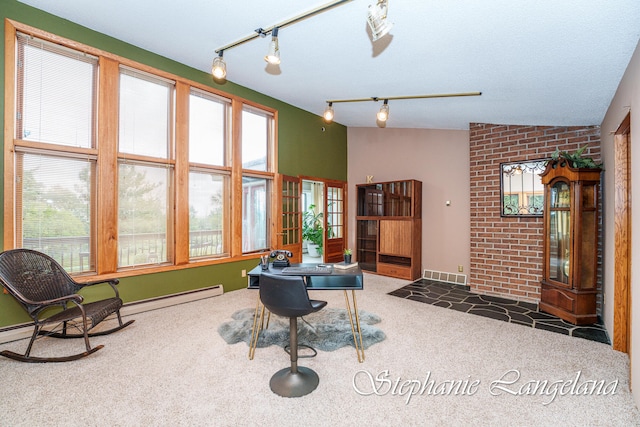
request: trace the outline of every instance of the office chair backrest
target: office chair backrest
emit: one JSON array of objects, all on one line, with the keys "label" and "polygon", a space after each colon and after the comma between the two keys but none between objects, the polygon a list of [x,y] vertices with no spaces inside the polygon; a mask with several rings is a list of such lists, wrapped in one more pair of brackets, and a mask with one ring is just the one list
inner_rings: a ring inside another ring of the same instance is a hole
[{"label": "office chair backrest", "polygon": [[260,298],[262,302],[269,311],[277,315],[288,317],[297,317],[307,315],[318,310],[311,303],[307,291],[306,286],[301,276],[290,276],[274,275],[266,273],[261,273],[259,281],[259,286]]}]

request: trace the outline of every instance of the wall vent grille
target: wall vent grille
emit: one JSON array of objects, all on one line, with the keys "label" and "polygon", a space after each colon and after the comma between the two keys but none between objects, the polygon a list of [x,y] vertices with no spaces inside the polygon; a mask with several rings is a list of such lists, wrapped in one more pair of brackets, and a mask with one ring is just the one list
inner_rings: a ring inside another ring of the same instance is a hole
[{"label": "wall vent grille", "polygon": [[449,283],[464,286],[466,286],[467,280],[467,276],[463,274],[444,272],[424,269],[422,278],[427,280],[431,280]]}]

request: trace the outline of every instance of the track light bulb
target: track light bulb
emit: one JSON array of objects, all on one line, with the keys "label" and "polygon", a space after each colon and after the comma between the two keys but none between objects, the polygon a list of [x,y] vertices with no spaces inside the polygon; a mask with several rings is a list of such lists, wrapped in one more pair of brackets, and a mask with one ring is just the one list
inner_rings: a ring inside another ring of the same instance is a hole
[{"label": "track light bulb", "polygon": [[272,39],[269,45],[269,49],[267,54],[264,60],[271,64],[276,65],[280,64],[280,55],[278,39],[278,29],[277,27],[272,30]]},{"label": "track light bulb", "polygon": [[377,120],[381,122],[386,122],[388,118],[389,114],[389,111],[388,100],[385,100],[384,103],[377,114]]},{"label": "track light bulb", "polygon": [[223,51],[220,51],[219,56],[214,58],[212,66],[212,74],[215,79],[224,79],[226,76],[226,64],[223,59]]},{"label": "track light bulb", "polygon": [[331,101],[326,108],[324,112],[323,116],[326,122],[332,122],[334,117],[334,112]]}]

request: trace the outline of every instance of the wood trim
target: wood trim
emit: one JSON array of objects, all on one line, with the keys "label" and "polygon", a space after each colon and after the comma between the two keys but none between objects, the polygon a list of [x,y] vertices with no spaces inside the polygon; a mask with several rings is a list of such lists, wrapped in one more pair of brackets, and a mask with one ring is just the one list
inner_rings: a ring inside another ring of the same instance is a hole
[{"label": "wood trim", "polygon": [[231,256],[238,256],[242,254],[242,211],[243,207],[242,192],[242,153],[241,149],[242,133],[242,111],[243,107],[242,103],[234,100],[232,104],[232,146],[231,159],[232,163],[231,184],[231,219],[230,223],[231,231]]},{"label": "wood trim", "polygon": [[97,166],[97,212],[102,213],[98,215],[97,232],[97,250],[96,262],[99,275],[117,272],[117,264],[118,232],[117,225],[118,195],[117,150],[119,110],[118,94],[119,88],[119,65],[117,61],[102,57],[100,61],[99,86],[98,121],[101,125],[98,130],[98,153],[100,159]]},{"label": "wood trim", "polygon": [[4,42],[5,50],[5,79],[4,86],[5,90],[4,105],[4,203],[4,226],[3,241],[4,249],[14,248],[15,244],[14,215],[15,215],[14,186],[14,181],[6,177],[15,177],[14,162],[14,149],[15,123],[14,119],[15,115],[15,96],[14,73],[16,60],[15,37],[15,28],[11,21],[5,19],[5,38]]},{"label": "wood trim", "polygon": [[175,164],[174,213],[175,227],[174,231],[175,241],[175,265],[188,264],[190,255],[189,244],[189,152],[188,148],[189,128],[189,106],[190,86],[182,82],[176,82],[176,121],[175,146],[183,148],[179,150],[175,149]]},{"label": "wood trim", "polygon": [[614,263],[615,267],[614,276],[613,349],[624,352],[629,353],[630,349],[631,317],[630,287],[631,269],[631,229],[630,178],[630,115],[627,115],[614,136],[614,185],[615,189],[614,196]]}]

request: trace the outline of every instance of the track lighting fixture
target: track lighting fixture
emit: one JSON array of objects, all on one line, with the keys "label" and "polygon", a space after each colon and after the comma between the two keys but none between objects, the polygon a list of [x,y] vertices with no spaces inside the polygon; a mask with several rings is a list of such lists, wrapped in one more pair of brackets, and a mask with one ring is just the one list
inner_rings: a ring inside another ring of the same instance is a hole
[{"label": "track lighting fixture", "polygon": [[394,24],[387,22],[388,4],[388,0],[378,0],[377,5],[368,5],[367,21],[372,33],[372,41],[376,41],[386,35],[390,31]]},{"label": "track lighting fixture", "polygon": [[214,78],[219,79],[224,79],[226,75],[226,65],[223,58],[223,51],[221,50],[216,58],[214,58],[212,66],[212,74]]},{"label": "track lighting fixture", "polygon": [[230,49],[239,46],[258,37],[263,37],[271,33],[272,39],[269,46],[269,50],[264,60],[272,64],[280,64],[280,55],[278,43],[278,29],[295,23],[310,17],[327,11],[335,7],[354,0],[336,0],[320,6],[301,14],[288,19],[266,29],[259,28],[249,35],[230,43],[215,50],[220,56],[214,59],[212,73],[219,69],[215,68],[217,63],[221,62],[223,71],[221,71],[223,78],[226,76],[226,66],[222,58],[222,51]]},{"label": "track lighting fixture", "polygon": [[328,105],[325,110],[323,116],[325,120],[325,121],[329,123],[333,121],[334,115],[334,111],[332,106],[332,102],[329,102]]},{"label": "track lighting fixture", "polygon": [[323,116],[327,122],[331,122],[334,117],[333,103],[362,102],[372,101],[376,102],[382,99],[384,102],[376,116],[376,122],[379,127],[385,127],[389,116],[389,109],[388,100],[395,100],[417,99],[434,98],[455,97],[480,96],[483,92],[467,92],[465,93],[433,94],[427,95],[414,95],[390,97],[374,97],[350,99],[341,99],[327,100],[328,105],[325,110]]},{"label": "track lighting fixture", "polygon": [[386,122],[388,118],[389,114],[389,110],[388,101],[389,100],[385,99],[384,102],[376,116],[378,121],[382,122]]},{"label": "track lighting fixture", "polygon": [[274,27],[272,31],[272,39],[269,45],[268,53],[265,57],[265,61],[271,64],[276,65],[280,64],[280,53],[278,41],[278,27]]}]

